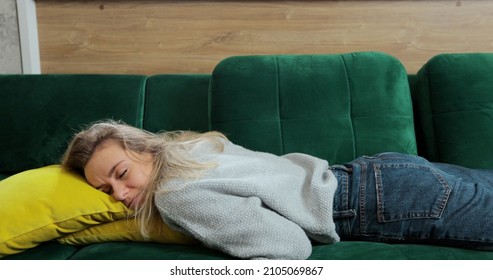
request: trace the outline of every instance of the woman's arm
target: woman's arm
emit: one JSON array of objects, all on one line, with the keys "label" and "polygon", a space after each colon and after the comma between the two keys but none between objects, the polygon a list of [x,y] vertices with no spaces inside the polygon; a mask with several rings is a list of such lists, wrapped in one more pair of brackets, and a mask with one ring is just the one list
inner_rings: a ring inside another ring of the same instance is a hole
[{"label": "woman's arm", "polygon": [[312,247],[311,243],[305,233],[299,226],[264,206],[258,197],[243,197],[215,192],[211,189],[194,190],[190,185],[181,190],[157,195],[155,201],[164,221],[170,225],[191,235],[208,247],[220,250],[233,256],[248,259],[256,258],[279,259],[305,259],[310,256]]}]

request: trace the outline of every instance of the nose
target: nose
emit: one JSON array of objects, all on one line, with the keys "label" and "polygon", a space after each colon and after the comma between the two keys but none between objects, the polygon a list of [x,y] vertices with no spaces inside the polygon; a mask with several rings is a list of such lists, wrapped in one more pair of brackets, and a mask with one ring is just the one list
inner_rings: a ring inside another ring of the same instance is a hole
[{"label": "nose", "polygon": [[120,183],[114,183],[112,187],[113,188],[113,192],[112,195],[116,200],[120,201],[124,201],[126,198],[128,191],[128,189],[124,184]]}]

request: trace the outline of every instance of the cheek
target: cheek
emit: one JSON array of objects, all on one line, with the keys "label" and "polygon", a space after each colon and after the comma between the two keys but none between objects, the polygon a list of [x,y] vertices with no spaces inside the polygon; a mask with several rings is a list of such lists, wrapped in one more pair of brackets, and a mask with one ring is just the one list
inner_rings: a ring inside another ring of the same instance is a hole
[{"label": "cheek", "polygon": [[151,162],[145,165],[142,170],[142,184],[143,186],[147,186],[148,185],[151,178],[151,176],[153,173],[153,167],[152,160]]},{"label": "cheek", "polygon": [[138,163],[131,167],[131,175],[130,173],[128,179],[127,183],[131,185],[134,188],[141,189],[147,187],[148,184],[153,170],[152,168],[152,164],[144,164]]},{"label": "cheek", "polygon": [[135,176],[133,182],[135,187],[140,189],[146,187],[148,183],[149,179],[149,175],[146,173],[141,171],[141,173],[140,171],[136,177]]}]

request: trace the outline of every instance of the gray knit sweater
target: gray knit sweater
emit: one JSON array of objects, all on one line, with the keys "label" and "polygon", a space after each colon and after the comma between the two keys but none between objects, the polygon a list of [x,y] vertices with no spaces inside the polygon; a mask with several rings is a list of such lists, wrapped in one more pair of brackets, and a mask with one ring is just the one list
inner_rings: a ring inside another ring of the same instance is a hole
[{"label": "gray knit sweater", "polygon": [[215,162],[218,166],[208,170],[198,179],[189,181],[173,180],[159,187],[166,192],[158,192],[155,197],[155,203],[164,221],[172,227],[192,236],[207,246],[240,258],[293,259],[307,259],[311,253],[311,239],[324,243],[331,243],[339,241],[332,215],[334,194],[337,187],[337,180],[329,169],[327,161],[303,154],[288,154],[281,157],[267,153],[255,152],[227,142],[224,151],[220,153],[205,149],[200,150],[202,159]]}]

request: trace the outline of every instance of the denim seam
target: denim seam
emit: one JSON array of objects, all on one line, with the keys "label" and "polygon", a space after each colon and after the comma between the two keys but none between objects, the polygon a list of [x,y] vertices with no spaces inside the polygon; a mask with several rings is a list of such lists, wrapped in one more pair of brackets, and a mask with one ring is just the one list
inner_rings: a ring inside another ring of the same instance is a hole
[{"label": "denim seam", "polygon": [[[359,184],[359,209],[360,215],[359,219],[360,223],[359,228],[360,233],[366,233],[367,228],[366,230],[367,225],[366,220],[366,184],[367,169],[365,164],[357,163],[360,167],[360,174],[359,179],[357,183]],[[353,178],[354,180],[354,175]]]}]

